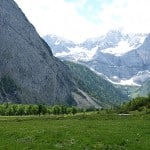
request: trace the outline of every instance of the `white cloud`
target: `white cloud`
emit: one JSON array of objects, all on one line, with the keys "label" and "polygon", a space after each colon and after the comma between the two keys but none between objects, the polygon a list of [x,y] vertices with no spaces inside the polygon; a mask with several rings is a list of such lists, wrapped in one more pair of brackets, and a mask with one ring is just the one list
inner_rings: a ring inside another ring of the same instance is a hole
[{"label": "white cloud", "polygon": [[73,4],[67,3],[62,0],[15,0],[23,10],[29,19],[34,25],[41,36],[45,35],[49,33],[59,35],[75,41],[79,41],[85,39],[86,37],[93,36],[97,29],[97,26],[91,23],[82,17],[78,15]]},{"label": "white cloud", "polygon": [[148,0],[114,0],[112,4],[107,6],[105,5],[102,12],[100,12],[99,17],[99,19],[104,18],[102,19],[103,25],[117,26],[122,27],[128,32],[150,32],[150,27],[149,29],[150,23],[150,15],[149,11],[150,11],[149,7],[150,5],[150,1]]},{"label": "white cloud", "polygon": [[77,1],[67,2],[64,0],[15,0],[23,10],[26,15],[36,28],[38,32],[39,32],[41,36],[48,34],[54,34],[76,41],[80,41],[86,38],[97,36],[109,29],[113,28],[122,27],[128,32],[150,32],[150,14],[149,12],[150,0],[114,0],[110,3],[103,3],[102,0],[97,0],[101,6],[99,12],[93,13],[95,15],[89,14],[94,20],[98,20],[99,24],[93,22],[85,17],[80,15],[77,8],[81,7],[80,10],[87,4],[87,0],[83,0]]}]

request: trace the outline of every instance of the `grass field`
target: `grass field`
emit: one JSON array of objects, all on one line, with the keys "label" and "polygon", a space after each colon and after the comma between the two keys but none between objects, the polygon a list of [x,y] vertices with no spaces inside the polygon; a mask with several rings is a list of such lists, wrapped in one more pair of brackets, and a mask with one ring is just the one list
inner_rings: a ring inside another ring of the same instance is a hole
[{"label": "grass field", "polygon": [[11,117],[0,117],[0,150],[61,150],[150,150],[150,116],[148,115],[133,116],[133,115],[128,116],[110,115],[103,115],[94,113],[92,114],[83,114],[72,116],[33,116]]}]

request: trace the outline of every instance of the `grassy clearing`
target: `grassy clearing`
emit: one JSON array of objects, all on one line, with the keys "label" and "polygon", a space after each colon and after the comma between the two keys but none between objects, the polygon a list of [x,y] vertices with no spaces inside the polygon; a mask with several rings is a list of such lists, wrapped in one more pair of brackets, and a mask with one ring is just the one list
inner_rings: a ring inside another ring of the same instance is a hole
[{"label": "grassy clearing", "polygon": [[31,149],[42,150],[104,150],[150,150],[150,115],[133,116],[133,115],[128,116],[110,115],[106,115],[91,113],[93,114],[80,114],[73,116],[45,116],[37,117],[39,116],[16,117],[0,117],[0,149],[11,150],[27,150]]}]

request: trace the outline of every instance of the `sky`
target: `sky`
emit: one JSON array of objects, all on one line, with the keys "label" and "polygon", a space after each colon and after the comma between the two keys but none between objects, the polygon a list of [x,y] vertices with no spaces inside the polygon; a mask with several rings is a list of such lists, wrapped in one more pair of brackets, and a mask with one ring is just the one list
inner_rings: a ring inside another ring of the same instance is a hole
[{"label": "sky", "polygon": [[54,34],[75,42],[79,42],[83,41],[88,38],[96,37],[106,33],[106,32],[110,30],[115,29],[115,30],[120,29],[124,32],[141,33],[150,33],[150,12],[149,14],[150,8],[150,0],[15,0],[19,6],[23,11],[29,20],[35,27],[38,32],[42,37],[48,34]]}]

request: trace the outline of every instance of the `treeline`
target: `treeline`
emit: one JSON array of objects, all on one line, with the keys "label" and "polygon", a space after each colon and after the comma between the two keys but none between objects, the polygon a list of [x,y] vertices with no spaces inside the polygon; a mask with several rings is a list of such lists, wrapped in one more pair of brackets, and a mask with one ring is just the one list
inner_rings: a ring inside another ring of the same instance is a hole
[{"label": "treeline", "polygon": [[5,116],[30,115],[51,115],[51,114],[55,115],[74,114],[82,112],[86,112],[97,111],[97,113],[103,113],[105,112],[106,114],[111,113],[129,113],[133,111],[137,111],[147,113],[145,114],[150,114],[150,94],[146,97],[139,97],[135,98],[130,101],[126,103],[124,103],[120,106],[115,107],[108,109],[97,109],[92,107],[90,108],[79,108],[75,106],[70,107],[63,105],[56,105],[52,106],[39,104],[40,105],[32,104],[18,104],[6,103],[0,104],[0,114],[1,116]]},{"label": "treeline", "polygon": [[117,112],[122,113],[128,113],[132,111],[137,111],[141,112],[144,111],[146,113],[150,113],[150,94],[146,97],[137,97],[128,102],[121,105],[120,107],[116,108]]},{"label": "treeline", "polygon": [[91,108],[87,109],[77,108],[76,106],[68,107],[64,105],[56,105],[52,106],[44,105],[39,104],[41,105],[28,104],[30,105],[22,104],[16,104],[4,103],[0,105],[0,115],[4,116],[8,116],[23,115],[42,115],[51,114],[55,115],[68,114],[73,114],[73,115],[80,112],[91,111],[95,109],[93,108],[94,109]]}]

